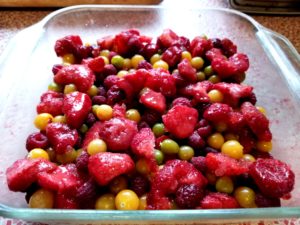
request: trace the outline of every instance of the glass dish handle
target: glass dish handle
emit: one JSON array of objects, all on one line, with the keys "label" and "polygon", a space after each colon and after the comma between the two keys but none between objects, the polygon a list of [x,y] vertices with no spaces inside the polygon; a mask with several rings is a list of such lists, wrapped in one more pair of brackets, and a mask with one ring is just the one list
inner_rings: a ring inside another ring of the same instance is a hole
[{"label": "glass dish handle", "polygon": [[262,45],[275,66],[277,67],[285,79],[288,84],[290,89],[292,94],[296,97],[298,104],[300,104],[300,55],[292,44],[287,38],[280,34],[270,30],[264,27],[258,30],[257,35],[262,42]]}]

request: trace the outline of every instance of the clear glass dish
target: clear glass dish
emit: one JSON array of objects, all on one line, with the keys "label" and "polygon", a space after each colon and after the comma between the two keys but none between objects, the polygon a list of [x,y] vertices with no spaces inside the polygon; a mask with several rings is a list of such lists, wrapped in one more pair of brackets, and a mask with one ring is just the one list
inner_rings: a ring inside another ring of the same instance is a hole
[{"label": "clear glass dish", "polygon": [[[192,9],[164,8],[157,6],[106,6],[76,6],[59,10],[51,14],[37,24],[19,33],[9,44],[0,59],[0,144],[1,148],[0,167],[0,181],[2,185],[0,192],[0,216],[33,221],[58,223],[63,222],[107,224],[174,224],[213,223],[231,221],[258,221],[279,218],[297,218],[300,214],[300,78],[300,59],[297,52],[287,39],[263,27],[250,17],[237,11],[221,9],[196,8]],[[171,28],[177,33],[191,38],[197,35],[205,34],[210,37],[228,37],[236,43],[239,51],[245,53],[249,56],[251,65],[247,75],[246,83],[254,86],[258,100],[258,104],[265,107],[271,122],[271,127],[274,137],[274,156],[290,164],[296,175],[296,183],[291,199],[282,201],[283,208],[273,208],[220,210],[182,210],[160,211],[106,211],[84,210],[48,210],[28,209],[22,193],[14,193],[9,191],[6,184],[5,169],[16,160],[26,155],[25,142],[27,135],[35,130],[32,122],[35,115],[35,106],[39,101],[39,97],[47,87],[52,78],[51,68],[53,64],[59,62],[54,52],[53,47],[56,40],[64,35],[75,34],[82,36],[84,42],[94,42],[97,38],[107,35],[116,33],[129,28],[137,28],[144,34],[156,37],[166,28]]]}]

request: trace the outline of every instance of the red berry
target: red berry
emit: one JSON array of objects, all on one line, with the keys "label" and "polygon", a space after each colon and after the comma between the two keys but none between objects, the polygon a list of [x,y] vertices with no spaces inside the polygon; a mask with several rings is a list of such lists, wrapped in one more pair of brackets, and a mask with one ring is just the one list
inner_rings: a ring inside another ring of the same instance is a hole
[{"label": "red berry", "polygon": [[107,152],[103,152],[90,156],[88,164],[88,169],[91,176],[96,180],[98,184],[102,186],[106,185],[112,180],[116,177],[123,174],[129,173],[133,171],[135,167],[133,160],[131,159],[129,155],[125,154]]},{"label": "red berry", "polygon": [[53,116],[55,116],[63,114],[62,112],[63,102],[63,94],[52,91],[47,91],[41,95],[40,102],[37,106],[36,111],[37,109],[37,113],[48,113],[52,115]]},{"label": "red berry", "polygon": [[206,103],[210,102],[210,99],[207,93],[212,89],[213,85],[211,82],[207,81],[201,81],[203,82],[198,82],[195,84],[190,84],[185,87],[180,89],[179,92],[181,95],[194,98],[193,99],[192,102],[192,104],[202,103]]},{"label": "red berry", "polygon": [[262,208],[269,207],[280,207],[281,205],[280,199],[278,198],[273,198],[267,197],[260,193],[256,193],[255,196],[255,202],[257,206]]},{"label": "red berry", "polygon": [[90,111],[92,106],[92,102],[90,98],[87,94],[79,92],[72,92],[72,93],[65,95],[64,100],[63,111],[66,117],[66,120],[68,125],[73,128],[77,128],[77,129],[81,127],[87,117],[87,116]]},{"label": "red berry", "polygon": [[106,49],[111,50],[113,44],[114,38],[115,37],[111,35],[109,36],[102,37],[102,38],[97,40],[97,44],[99,45],[101,49]]},{"label": "red berry", "polygon": [[10,190],[15,192],[19,191],[23,192],[27,190],[33,183],[37,181],[37,177],[39,173],[47,171],[51,171],[55,169],[56,168],[56,164],[50,162],[43,159],[20,159],[16,161],[6,170],[6,172],[7,184]]},{"label": "red berry", "polygon": [[235,159],[229,157],[220,153],[214,154],[216,153],[208,153],[206,156],[206,163],[207,169],[208,171],[213,173],[217,176],[234,176],[246,173],[249,171],[249,162],[243,161],[239,161]]},{"label": "red berry", "polygon": [[75,161],[76,166],[79,171],[87,171],[88,168],[87,167],[89,158],[89,154],[85,151],[81,151],[83,152],[76,158],[76,163]]},{"label": "red berry", "polygon": [[148,179],[145,177],[141,175],[136,175],[130,179],[130,189],[134,191],[138,196],[141,196],[145,194],[149,191],[150,187],[150,183]]},{"label": "red berry", "polygon": [[65,165],[62,165],[58,166],[55,170],[44,172],[38,174],[38,183],[41,187],[62,193],[75,193],[77,185],[80,183],[80,179],[75,164],[69,164]]},{"label": "red berry", "polygon": [[229,57],[235,54],[236,52],[237,54],[237,47],[230,39],[226,38],[225,38],[221,40],[221,46],[222,52],[223,52],[225,56]]},{"label": "red berry", "polygon": [[103,128],[103,123],[98,121],[96,122],[95,122],[87,132],[85,135],[82,146],[82,147],[85,151],[88,145],[92,140],[100,138],[100,134],[99,134],[100,132]]},{"label": "red berry", "polygon": [[202,199],[200,204],[200,208],[205,209],[224,209],[239,208],[239,205],[235,198],[225,193],[214,193],[212,192],[207,195]]},{"label": "red berry", "polygon": [[292,191],[295,183],[295,175],[288,165],[278,160],[274,159],[264,159],[258,158],[250,167],[249,173],[252,177],[262,193],[263,194],[268,197],[274,198],[278,198],[282,197]]},{"label": "red berry", "polygon": [[176,106],[177,105],[181,105],[185,106],[192,107],[191,102],[190,100],[184,97],[177,97],[179,98],[175,98],[172,103],[172,107]]},{"label": "red berry", "polygon": [[89,89],[93,84],[95,80],[95,76],[93,72],[88,66],[84,65],[70,65],[62,68],[54,77],[54,81],[59,84],[75,84],[76,87],[78,91],[83,92],[87,92]]},{"label": "red berry", "polygon": [[66,54],[71,54],[78,55],[80,48],[82,45],[83,44],[81,39],[79,36],[75,35],[69,35],[57,40],[54,48],[57,55],[58,56],[63,56]]},{"label": "red berry", "polygon": [[126,151],[130,146],[132,140],[138,131],[136,123],[130,120],[123,118],[113,118],[109,120],[104,122],[102,128],[99,133],[101,138],[105,141],[109,150],[114,151]]},{"label": "red berry", "polygon": [[213,47],[212,42],[212,41],[203,37],[197,36],[199,37],[195,37],[191,42],[190,47],[190,51],[193,57],[198,56],[204,56],[205,53]]},{"label": "red berry", "polygon": [[167,114],[163,115],[162,118],[164,124],[166,129],[173,135],[178,138],[182,138],[181,139],[189,137],[193,132],[195,128],[196,124],[198,120],[198,112],[194,108],[188,107],[187,106],[177,105],[168,111]]},{"label": "red berry", "polygon": [[199,135],[197,131],[194,131],[191,136],[188,137],[188,145],[195,149],[196,150],[198,150],[202,149],[205,145],[205,140]]},{"label": "red berry", "polygon": [[125,118],[126,116],[126,105],[124,104],[115,104],[113,107],[113,117],[120,118]]},{"label": "red berry", "polygon": [[171,68],[178,64],[180,62],[181,58],[182,49],[180,47],[176,46],[171,46],[161,55],[161,59],[167,63],[170,68],[171,66]]},{"label": "red berry", "polygon": [[163,47],[167,48],[171,46],[176,43],[179,39],[179,37],[175,32],[170,29],[165,29],[163,32],[158,38],[159,44],[160,42]]},{"label": "red berry", "polygon": [[166,109],[166,100],[164,96],[160,92],[156,92],[148,88],[147,88],[140,97],[139,101],[148,108],[155,110],[161,113],[164,113]]},{"label": "red berry", "polygon": [[47,149],[49,145],[48,139],[46,135],[42,133],[38,132],[34,133],[33,133],[28,136],[26,142],[26,149],[29,151],[35,148],[38,148]]},{"label": "red berry", "polygon": [[68,125],[60,123],[51,123],[47,125],[46,130],[46,136],[47,136],[50,143],[54,149],[56,153],[61,154],[65,153],[77,143],[78,135],[77,130],[75,129],[71,129]]},{"label": "red berry", "polygon": [[200,201],[203,197],[204,193],[203,194],[203,189],[198,186],[194,184],[186,184],[181,186],[177,189],[176,194],[175,201],[178,206],[183,209],[192,209],[199,205]]},{"label": "red berry", "polygon": [[217,48],[213,48],[209,50],[208,50],[205,55],[206,55],[206,57],[210,62],[217,58],[220,58],[221,60],[225,58],[224,55],[223,55],[221,50]]},{"label": "red berry", "polygon": [[196,70],[196,69],[192,67],[191,63],[186,59],[183,59],[178,65],[178,69],[180,76],[192,83],[195,83],[197,81]]},{"label": "red berry", "polygon": [[270,130],[269,127],[269,121],[263,113],[262,113],[254,106],[249,102],[244,102],[241,106],[241,111],[245,120],[247,124],[255,135],[256,135],[259,140],[264,141],[269,141],[272,139],[272,135]]},{"label": "red berry", "polygon": [[229,119],[229,115],[233,110],[231,107],[226,104],[220,103],[213,103],[205,110],[203,115],[204,119],[205,119],[214,123],[223,122],[227,123]]},{"label": "red berry", "polygon": [[198,157],[192,157],[191,161],[190,161],[193,166],[202,173],[205,173],[206,169],[206,161],[205,157],[201,156],[196,156]]},{"label": "red berry", "polygon": [[57,193],[55,199],[55,203],[54,207],[58,209],[79,209],[79,206],[74,197],[71,197],[64,193]]},{"label": "red berry", "polygon": [[93,72],[102,72],[104,68],[105,64],[105,62],[103,58],[104,57],[99,56],[95,58],[86,59],[88,60],[83,60],[82,64],[86,64]]}]

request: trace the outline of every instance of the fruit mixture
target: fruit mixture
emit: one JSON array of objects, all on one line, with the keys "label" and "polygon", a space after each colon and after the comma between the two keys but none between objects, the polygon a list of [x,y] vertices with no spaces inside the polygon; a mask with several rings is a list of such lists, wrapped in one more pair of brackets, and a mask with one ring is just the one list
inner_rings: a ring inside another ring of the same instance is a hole
[{"label": "fruit mixture", "polygon": [[57,56],[62,58],[62,63],[53,66],[53,82],[49,84],[47,91],[41,95],[34,124],[38,130],[28,136],[26,142],[27,156],[14,162],[6,171],[8,188],[12,191],[26,193],[26,199],[30,208],[88,209],[149,210],[168,209],[205,209],[271,207],[280,206],[280,198],[289,198],[294,186],[295,176],[288,164],[272,157],[272,136],[264,107],[256,106],[256,97],[251,86],[242,84],[249,66],[248,56],[238,52],[237,47],[230,39],[208,38],[204,36],[198,36],[190,40],[168,29],[155,39],[142,35],[138,30],[132,29],[98,39],[96,45],[84,44],[79,36],[72,35],[56,40],[55,49]]}]

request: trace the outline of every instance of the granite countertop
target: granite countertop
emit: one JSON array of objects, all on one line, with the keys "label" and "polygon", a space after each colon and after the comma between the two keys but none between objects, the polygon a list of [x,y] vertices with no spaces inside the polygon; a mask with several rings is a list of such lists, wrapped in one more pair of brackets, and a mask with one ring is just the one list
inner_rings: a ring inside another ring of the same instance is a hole
[{"label": "granite countertop", "polygon": [[[18,9],[10,8],[11,9],[4,8],[0,8],[0,54],[2,53],[5,47],[9,41],[15,34],[21,30],[38,22],[44,17],[55,10],[55,8],[37,9],[28,9],[16,8]],[[300,16],[270,16],[252,15],[257,21],[266,27],[283,35],[288,38],[295,47],[299,53],[300,51],[300,40],[299,36],[300,30]],[[199,1],[195,0],[186,0],[183,5],[188,5],[210,7],[217,7],[230,8],[228,1],[224,0],[203,0]],[[174,3],[179,4],[182,2],[175,0],[164,0],[160,5],[168,6],[169,5],[174,5]]]}]

